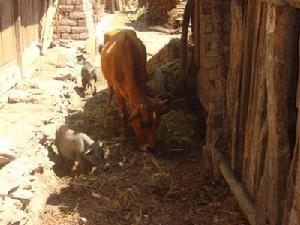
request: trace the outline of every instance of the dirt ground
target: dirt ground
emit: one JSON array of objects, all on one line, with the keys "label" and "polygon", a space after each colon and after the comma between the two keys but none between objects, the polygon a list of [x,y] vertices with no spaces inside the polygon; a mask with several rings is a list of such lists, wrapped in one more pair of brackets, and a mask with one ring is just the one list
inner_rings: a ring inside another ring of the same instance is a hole
[{"label": "dirt ground", "polygon": [[[182,151],[159,151],[154,154],[143,153],[137,150],[134,136],[132,132],[124,145],[120,145],[120,119],[118,115],[116,101],[111,108],[107,107],[107,93],[105,83],[102,77],[98,85],[98,92],[96,96],[81,97],[80,84],[72,90],[69,101],[73,102],[73,110],[70,110],[65,119],[71,128],[85,133],[94,139],[100,140],[104,142],[106,157],[110,167],[108,171],[97,171],[89,175],[80,175],[65,171],[65,166],[55,163],[54,170],[58,180],[58,184],[48,200],[41,224],[48,225],[77,225],[81,224],[98,225],[180,225],[242,225],[247,223],[239,210],[236,202],[223,181],[216,183],[212,180],[210,170],[202,156],[204,121],[199,108],[192,104],[186,105],[187,111],[195,119],[194,126],[199,128],[196,134],[200,141],[191,147],[186,148]],[[155,53],[171,38],[167,35],[163,35],[153,32],[142,31],[137,33],[145,42],[148,52]],[[125,16],[118,15],[113,21],[110,27],[128,26]],[[53,143],[49,143],[48,147],[51,159],[56,162],[57,157]],[[72,70],[79,74],[80,67],[76,66]],[[46,66],[41,64],[42,68]]]}]

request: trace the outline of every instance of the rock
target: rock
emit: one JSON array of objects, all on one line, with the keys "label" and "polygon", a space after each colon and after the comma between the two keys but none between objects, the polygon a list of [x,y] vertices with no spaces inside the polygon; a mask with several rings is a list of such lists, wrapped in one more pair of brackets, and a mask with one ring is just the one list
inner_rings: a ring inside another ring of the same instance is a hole
[{"label": "rock", "polygon": [[9,139],[5,138],[1,138],[0,141],[0,168],[4,166],[10,162],[16,159],[16,155],[15,152],[12,151],[13,147],[11,141]]},{"label": "rock", "polygon": [[31,177],[29,176],[31,171],[38,167],[39,166],[35,158],[25,157],[20,157],[18,158],[7,165],[0,170],[0,197],[8,195],[9,192],[14,189],[18,187],[22,183],[26,181],[27,182]]},{"label": "rock", "polygon": [[37,173],[41,174],[42,173],[44,172],[44,168],[41,166],[40,166],[36,168],[31,171],[30,174],[33,175]]},{"label": "rock", "polygon": [[4,210],[1,214],[0,212],[0,224],[6,225],[7,224],[15,224],[22,225],[26,224],[29,219],[29,217],[24,211],[16,209],[12,207],[12,208]]},{"label": "rock", "polygon": [[76,77],[69,73],[69,74],[57,77],[53,78],[56,80],[65,81],[69,81],[67,80],[75,82],[77,81]]},{"label": "rock", "polygon": [[0,168],[1,168],[9,163],[15,159],[13,158],[14,159],[3,156],[0,155]]},{"label": "rock", "polygon": [[[61,55],[59,55],[57,56],[57,60],[56,67],[59,68],[64,68],[66,65],[66,60],[65,56]],[[60,44],[61,46],[61,41]]]},{"label": "rock", "polygon": [[0,210],[0,212],[5,210],[5,208],[14,207],[17,209],[22,209],[23,205],[23,204],[20,200],[16,199],[13,199],[7,196],[6,196],[2,204],[2,206],[1,205],[0,208],[2,207],[2,210]]},{"label": "rock", "polygon": [[53,41],[51,41],[50,44],[49,48],[53,48],[56,47],[56,43]]},{"label": "rock", "polygon": [[11,104],[26,102],[28,98],[28,93],[26,91],[20,90],[14,90],[9,94],[8,99],[8,103]]},{"label": "rock", "polygon": [[31,191],[18,188],[16,191],[9,195],[11,198],[19,200],[25,205],[27,206],[32,198],[33,198],[33,193]]},{"label": "rock", "polygon": [[62,42],[62,40],[59,44],[61,47],[70,48],[70,47],[69,43],[65,42]]},{"label": "rock", "polygon": [[5,197],[5,199],[1,202],[0,203],[0,224],[17,224],[21,225],[26,224],[29,218],[27,214],[22,210],[23,206],[23,205],[19,200],[10,198],[9,197]]},{"label": "rock", "polygon": [[27,183],[29,184],[24,184],[20,185],[20,189],[21,188],[25,190],[32,190],[33,187],[31,183]]},{"label": "rock", "polygon": [[78,219],[78,223],[81,225],[83,225],[87,224],[87,219],[83,217],[81,217]]}]

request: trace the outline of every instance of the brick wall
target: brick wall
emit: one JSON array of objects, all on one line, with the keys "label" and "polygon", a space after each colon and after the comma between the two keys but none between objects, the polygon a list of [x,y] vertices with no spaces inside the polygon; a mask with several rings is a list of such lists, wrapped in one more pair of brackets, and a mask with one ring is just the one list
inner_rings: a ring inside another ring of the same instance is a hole
[{"label": "brick wall", "polygon": [[215,0],[212,4],[210,0],[202,0],[195,3],[195,11],[196,15],[195,22],[195,55],[196,64],[200,65],[200,70],[198,78],[198,94],[201,101],[206,110],[209,111],[210,105],[215,104],[213,108],[219,114],[223,114],[223,101],[225,86],[229,63],[229,46],[230,42],[229,38],[230,32],[230,1]]},{"label": "brick wall", "polygon": [[[94,21],[95,16],[94,14],[93,5],[95,1],[91,0],[59,0],[58,13],[58,19],[56,18],[54,22],[54,33],[57,39],[57,34],[60,39],[86,40],[90,36],[94,35],[95,19]],[[58,32],[56,31],[58,27]]]}]

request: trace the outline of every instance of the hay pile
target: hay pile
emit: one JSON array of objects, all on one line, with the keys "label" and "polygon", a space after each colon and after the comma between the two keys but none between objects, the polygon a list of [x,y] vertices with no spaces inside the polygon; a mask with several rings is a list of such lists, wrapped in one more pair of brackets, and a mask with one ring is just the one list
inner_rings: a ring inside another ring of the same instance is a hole
[{"label": "hay pile", "polygon": [[158,146],[159,149],[165,149],[171,151],[180,151],[192,149],[200,145],[201,136],[199,119],[198,117],[191,115],[179,110],[176,111],[172,110],[166,114],[161,117],[161,123],[159,127],[157,132]]},{"label": "hay pile", "polygon": [[177,59],[168,62],[160,67],[156,69],[155,73],[152,75],[150,80],[147,85],[149,90],[148,91],[149,95],[154,96],[152,97],[158,96],[162,96],[175,95],[177,88],[177,83],[181,76],[181,60]]},{"label": "hay pile", "polygon": [[147,73],[151,75],[152,74],[153,74],[156,69],[161,66],[170,61],[175,59],[179,59],[180,55],[180,39],[178,38],[173,38],[175,39],[171,39],[169,43],[167,44],[156,54],[147,62]]}]

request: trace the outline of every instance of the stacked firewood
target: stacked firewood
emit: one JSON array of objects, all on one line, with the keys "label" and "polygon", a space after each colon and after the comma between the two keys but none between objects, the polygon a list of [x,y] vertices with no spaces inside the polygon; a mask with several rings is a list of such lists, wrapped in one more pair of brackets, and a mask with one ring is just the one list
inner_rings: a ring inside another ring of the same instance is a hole
[{"label": "stacked firewood", "polygon": [[149,24],[161,25],[165,24],[168,20],[169,15],[167,14],[173,9],[174,9],[179,1],[180,0],[147,0],[148,4],[147,3],[148,9],[148,14],[147,19]]},{"label": "stacked firewood", "polygon": [[169,19],[168,17],[167,25],[173,28],[177,28],[181,27],[183,18],[184,11],[186,3],[187,0],[179,0],[179,1],[174,9],[173,9],[169,12],[168,13]]}]

